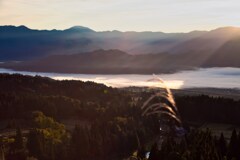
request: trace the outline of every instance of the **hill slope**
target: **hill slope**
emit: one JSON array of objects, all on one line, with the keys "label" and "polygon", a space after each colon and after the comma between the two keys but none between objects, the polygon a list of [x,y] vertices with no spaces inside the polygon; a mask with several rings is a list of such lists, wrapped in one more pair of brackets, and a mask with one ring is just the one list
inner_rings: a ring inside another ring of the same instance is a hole
[{"label": "hill slope", "polygon": [[130,55],[126,53],[119,50],[99,50],[91,52],[84,53],[71,55],[55,55],[35,60],[30,61],[18,62],[8,62],[0,64],[0,67],[23,71],[46,72],[69,73],[96,74],[142,74],[163,73],[167,73],[174,72],[182,70],[194,69],[200,67],[240,67],[240,63],[239,54],[234,49],[239,47],[237,41],[232,41],[234,42],[229,42],[221,49],[210,56],[206,54],[176,54],[170,54],[166,53],[156,54]]}]

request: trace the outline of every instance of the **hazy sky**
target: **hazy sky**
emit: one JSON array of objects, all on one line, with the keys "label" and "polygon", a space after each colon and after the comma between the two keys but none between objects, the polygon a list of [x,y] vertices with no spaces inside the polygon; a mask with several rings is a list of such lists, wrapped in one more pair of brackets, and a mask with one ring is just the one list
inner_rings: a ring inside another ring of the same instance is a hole
[{"label": "hazy sky", "polygon": [[0,25],[25,25],[31,28],[42,29],[63,29],[78,25],[89,27],[97,31],[113,30],[128,31],[153,31],[176,32],[187,32],[193,30],[210,30],[218,27],[229,26],[240,26],[240,0],[0,0]]}]

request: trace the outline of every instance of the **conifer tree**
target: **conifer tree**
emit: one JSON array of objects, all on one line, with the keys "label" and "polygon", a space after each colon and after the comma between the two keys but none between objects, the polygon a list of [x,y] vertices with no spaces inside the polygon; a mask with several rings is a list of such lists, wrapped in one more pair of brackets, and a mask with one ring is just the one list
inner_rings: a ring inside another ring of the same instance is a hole
[{"label": "conifer tree", "polygon": [[238,148],[239,150],[238,146],[238,142],[237,133],[235,129],[234,129],[232,133],[228,149],[228,159],[237,158],[238,154]]},{"label": "conifer tree", "polygon": [[226,156],[227,150],[227,146],[226,141],[223,134],[222,132],[218,142],[218,146],[220,154],[221,158],[222,157]]}]

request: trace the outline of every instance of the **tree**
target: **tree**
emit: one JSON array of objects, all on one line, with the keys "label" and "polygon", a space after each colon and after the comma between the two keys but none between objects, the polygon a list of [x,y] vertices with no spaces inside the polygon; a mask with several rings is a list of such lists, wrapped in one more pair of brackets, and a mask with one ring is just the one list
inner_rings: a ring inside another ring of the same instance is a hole
[{"label": "tree", "polygon": [[73,159],[86,159],[87,155],[88,157],[89,143],[87,131],[87,128],[82,128],[78,126],[75,126],[74,130],[72,134],[71,144],[72,150]]},{"label": "tree", "polygon": [[239,148],[238,143],[237,133],[235,129],[234,129],[232,133],[228,149],[228,156],[227,154],[228,159],[236,158],[238,157],[239,151],[238,152]]},{"label": "tree", "polygon": [[7,159],[12,160],[25,160],[27,155],[26,154],[24,146],[23,141],[22,133],[20,128],[17,128],[15,138],[14,136],[14,141],[11,145],[11,146],[7,155]]},{"label": "tree", "polygon": [[[31,131],[30,132],[28,138],[28,145],[27,145],[31,156],[33,156],[41,160],[42,159],[55,160],[58,155],[63,148],[65,148],[64,145],[67,145],[68,136],[66,132],[65,127],[63,124],[59,123],[52,118],[46,116],[41,112],[35,111],[37,112],[33,112],[33,123],[35,128]],[[64,160],[64,156],[60,158]],[[64,153],[60,155],[67,155]],[[64,147],[59,147],[62,146]]]},{"label": "tree", "polygon": [[20,128],[17,128],[16,133],[14,144],[14,148],[20,150],[21,148],[22,150],[24,146],[23,145],[23,141],[22,132]]},{"label": "tree", "polygon": [[34,129],[30,131],[28,135],[27,147],[29,151],[30,155],[31,156],[35,157],[41,160],[43,157],[43,144],[44,142],[41,134],[35,129]]},{"label": "tree", "polygon": [[218,146],[220,154],[221,158],[222,157],[226,156],[227,152],[227,146],[226,141],[222,132],[221,135],[218,141]]},{"label": "tree", "polygon": [[5,156],[4,147],[3,141],[1,136],[0,139],[0,160],[5,160]]}]

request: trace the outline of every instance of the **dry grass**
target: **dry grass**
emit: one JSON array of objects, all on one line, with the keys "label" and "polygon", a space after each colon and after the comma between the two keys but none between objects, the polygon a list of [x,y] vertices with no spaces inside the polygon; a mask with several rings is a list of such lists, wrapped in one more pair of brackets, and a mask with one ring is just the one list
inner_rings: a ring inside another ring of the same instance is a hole
[{"label": "dry grass", "polygon": [[[163,89],[164,90],[157,92],[159,93],[155,93],[146,101],[145,102],[141,108],[143,110],[142,115],[143,116],[157,115],[161,117],[159,118],[166,118],[170,121],[173,121],[175,125],[180,126],[182,125],[181,119],[179,114],[178,109],[175,102],[174,97],[171,91],[162,79],[161,79],[155,75],[152,75],[155,77],[152,79],[147,81],[158,81],[162,87]],[[157,100],[157,104],[156,102]]]}]

